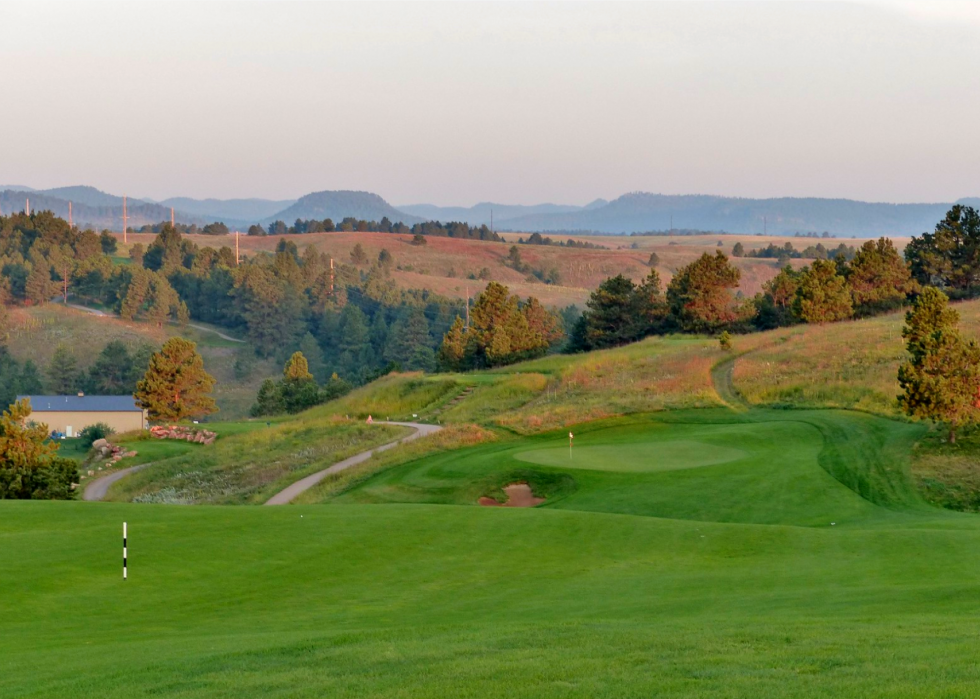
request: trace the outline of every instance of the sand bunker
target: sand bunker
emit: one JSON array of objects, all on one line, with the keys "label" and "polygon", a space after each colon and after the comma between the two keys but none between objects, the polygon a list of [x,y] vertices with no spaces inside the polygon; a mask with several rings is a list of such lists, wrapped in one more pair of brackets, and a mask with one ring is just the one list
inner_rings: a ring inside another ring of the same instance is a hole
[{"label": "sand bunker", "polygon": [[495,507],[501,506],[504,507],[533,507],[545,501],[543,498],[535,498],[530,487],[527,483],[515,483],[502,488],[509,498],[506,503],[501,503],[494,499],[489,497],[481,497],[477,503],[482,506]]}]

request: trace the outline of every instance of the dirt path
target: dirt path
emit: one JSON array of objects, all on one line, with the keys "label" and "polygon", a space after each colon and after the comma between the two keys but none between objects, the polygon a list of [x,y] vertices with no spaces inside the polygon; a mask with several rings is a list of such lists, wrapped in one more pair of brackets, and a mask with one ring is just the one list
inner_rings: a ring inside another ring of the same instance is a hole
[{"label": "dirt path", "polygon": [[[225,334],[215,329],[189,322],[188,327],[194,328],[200,331],[211,333],[225,340],[237,343],[245,343],[245,341]],[[83,311],[101,317],[120,318],[115,314],[107,313],[103,311],[75,304],[65,304],[67,307]]]},{"label": "dirt path", "polygon": [[736,356],[724,360],[715,365],[711,371],[711,377],[715,389],[721,400],[734,410],[739,411],[747,410],[752,407],[735,387],[733,380],[733,374],[735,363],[738,357]]},{"label": "dirt path", "polygon": [[133,473],[151,465],[152,462],[135,466],[118,471],[96,479],[88,483],[85,488],[83,494],[83,500],[88,501],[99,501],[103,500],[112,484]]},{"label": "dirt path", "polygon": [[281,505],[288,504],[300,494],[313,487],[327,476],[347,469],[368,459],[374,454],[394,447],[401,443],[411,441],[419,437],[434,433],[442,429],[440,426],[427,424],[407,422],[380,422],[377,424],[386,424],[403,426],[412,428],[417,431],[413,434],[367,451],[362,452],[332,465],[325,469],[295,482],[269,499],[264,505]]}]

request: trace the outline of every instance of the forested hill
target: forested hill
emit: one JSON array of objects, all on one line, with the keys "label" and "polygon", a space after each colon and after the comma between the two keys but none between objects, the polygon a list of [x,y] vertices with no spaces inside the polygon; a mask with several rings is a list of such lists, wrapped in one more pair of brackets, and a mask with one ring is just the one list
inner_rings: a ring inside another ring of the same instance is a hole
[{"label": "forested hill", "polygon": [[931,230],[937,220],[942,220],[951,203],[921,204],[900,204],[872,203],[841,199],[797,198],[749,199],[702,195],[665,195],[637,192],[624,195],[604,206],[575,212],[528,215],[506,221],[506,228],[515,231],[592,231],[604,233],[627,233],[680,228],[741,233],[793,234],[797,232],[828,232],[835,235],[852,237],[909,236]]},{"label": "forested hill", "polygon": [[419,223],[426,219],[407,214],[393,207],[379,195],[368,192],[339,190],[316,192],[303,196],[291,206],[266,219],[267,223],[279,220],[290,223],[296,220],[323,219],[329,218],[338,222],[348,216],[361,220],[378,221],[387,218],[394,223],[400,222],[408,224]]}]

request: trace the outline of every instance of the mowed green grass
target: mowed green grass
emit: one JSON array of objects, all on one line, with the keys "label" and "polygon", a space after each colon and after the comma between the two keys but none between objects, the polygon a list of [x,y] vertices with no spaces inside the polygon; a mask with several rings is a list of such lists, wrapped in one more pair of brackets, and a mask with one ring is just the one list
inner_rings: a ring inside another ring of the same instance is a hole
[{"label": "mowed green grass", "polygon": [[329,502],[367,504],[402,502],[442,504],[474,504],[481,496],[498,496],[502,487],[512,482],[528,482],[537,496],[550,498],[542,507],[712,521],[794,524],[812,526],[871,521],[924,507],[910,482],[907,454],[924,428],[863,414],[840,411],[753,411],[746,413],[718,410],[678,411],[595,422],[577,427],[570,455],[566,431],[436,454],[381,471],[350,490],[330,496]]},{"label": "mowed green grass", "polygon": [[[323,505],[278,507],[153,506],[118,503],[0,502],[0,548],[4,555],[0,613],[0,696],[7,697],[603,697],[970,697],[979,694],[980,530],[976,517],[926,507],[910,484],[907,454],[922,427],[841,411],[747,411],[703,410],[616,419],[576,428],[575,447],[603,468],[575,468],[526,461],[527,454],[551,455],[567,445],[567,431],[447,452],[392,467]],[[475,488],[493,487],[520,473],[553,489],[554,498],[534,510],[474,507]],[[685,454],[709,448],[727,458],[691,468],[644,468],[657,458],[684,467]],[[121,522],[129,523],[130,580],[121,581]]]}]

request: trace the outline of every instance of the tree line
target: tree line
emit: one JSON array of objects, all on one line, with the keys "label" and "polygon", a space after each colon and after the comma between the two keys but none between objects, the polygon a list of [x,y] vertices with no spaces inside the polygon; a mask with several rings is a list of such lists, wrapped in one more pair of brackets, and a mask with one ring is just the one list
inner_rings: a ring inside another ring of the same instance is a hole
[{"label": "tree line", "polygon": [[585,249],[609,249],[608,247],[587,241],[580,241],[569,238],[565,241],[557,241],[540,233],[534,232],[526,240],[522,237],[518,238],[518,244],[535,245],[554,246]]},{"label": "tree line", "polygon": [[281,220],[274,221],[265,228],[256,224],[249,227],[247,234],[251,236],[280,235],[294,235],[327,232],[377,232],[442,237],[501,242],[502,238],[485,225],[473,226],[464,222],[448,222],[443,224],[438,221],[426,221],[409,226],[401,222],[392,222],[387,216],[378,221],[358,219],[352,217],[346,217],[337,225],[330,217],[322,220],[312,219],[297,219],[291,227]]},{"label": "tree line", "polygon": [[827,248],[821,243],[810,245],[801,250],[796,250],[791,242],[787,242],[781,246],[771,243],[765,247],[751,250],[746,252],[742,242],[738,242],[733,246],[732,253],[733,257],[742,257],[768,259],[777,259],[782,265],[792,259],[834,259],[841,257],[846,260],[852,260],[858,251],[852,246],[848,246],[842,243],[835,248]]}]

